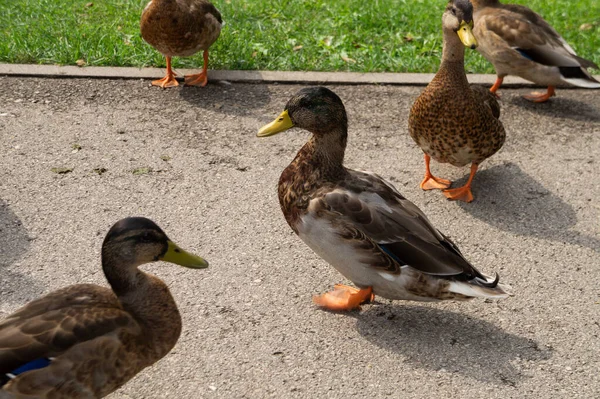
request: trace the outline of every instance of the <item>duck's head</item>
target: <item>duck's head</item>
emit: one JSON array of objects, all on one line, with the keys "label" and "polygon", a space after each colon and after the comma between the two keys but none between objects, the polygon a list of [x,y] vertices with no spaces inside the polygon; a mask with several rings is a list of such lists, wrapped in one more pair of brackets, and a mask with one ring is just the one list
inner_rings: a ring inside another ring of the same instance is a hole
[{"label": "duck's head", "polygon": [[457,34],[463,44],[467,47],[473,49],[477,48],[477,41],[472,32],[473,24],[473,6],[469,0],[450,0],[443,15],[442,20],[443,30],[450,30]]},{"label": "duck's head", "polygon": [[168,237],[158,225],[151,220],[143,217],[128,217],[114,224],[107,234],[104,240],[102,250],[103,257],[117,259],[122,263],[129,266],[138,266],[142,264],[160,260],[177,264],[185,267],[197,269],[208,267],[208,263],[203,259],[180,248],[172,241]]},{"label": "duck's head", "polygon": [[262,127],[257,134],[258,137],[266,137],[271,136],[289,129],[295,126],[305,129],[316,135],[325,135],[331,132],[340,132],[341,129],[345,133],[347,129],[347,115],[343,104],[340,98],[332,91],[324,87],[311,87],[301,89],[288,101],[282,113],[272,122]]}]

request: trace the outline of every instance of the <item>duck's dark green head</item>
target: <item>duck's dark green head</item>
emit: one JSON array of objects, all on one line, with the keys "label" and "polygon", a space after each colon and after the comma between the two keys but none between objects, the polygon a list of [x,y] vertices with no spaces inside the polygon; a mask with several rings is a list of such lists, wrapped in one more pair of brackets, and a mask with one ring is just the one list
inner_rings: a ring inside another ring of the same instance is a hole
[{"label": "duck's dark green head", "polygon": [[474,49],[477,47],[477,42],[472,32],[473,26],[473,6],[469,0],[450,0],[448,3],[442,19],[444,29],[449,29],[455,32],[465,46]]},{"label": "duck's dark green head", "polygon": [[257,134],[258,137],[265,137],[274,135],[296,126],[307,130],[315,134],[323,135],[333,131],[347,130],[347,115],[343,104],[340,98],[332,91],[324,87],[308,87],[300,90],[288,101],[283,112],[272,122],[262,127]]},{"label": "duck's dark green head", "polygon": [[116,222],[106,235],[103,244],[103,256],[110,256],[118,258],[131,265],[139,265],[160,260],[173,263],[190,268],[205,268],[209,266],[205,260],[180,248],[172,241],[167,236],[159,226],[151,220],[143,217],[129,217]]}]

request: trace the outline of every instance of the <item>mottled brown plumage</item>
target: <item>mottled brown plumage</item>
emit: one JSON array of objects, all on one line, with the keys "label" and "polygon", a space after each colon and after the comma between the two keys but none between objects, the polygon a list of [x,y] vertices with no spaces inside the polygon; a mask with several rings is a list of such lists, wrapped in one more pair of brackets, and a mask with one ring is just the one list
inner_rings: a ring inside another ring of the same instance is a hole
[{"label": "mottled brown plumage", "polygon": [[261,137],[269,136],[296,126],[309,130],[312,135],[280,177],[278,191],[281,208],[288,224],[310,248],[360,288],[337,287],[335,291],[316,298],[316,303],[329,309],[344,310],[355,308],[374,293],[390,299],[401,299],[425,301],[449,299],[467,299],[478,296],[499,298],[507,295],[497,280],[489,280],[472,266],[450,240],[433,227],[422,211],[400,194],[391,184],[375,174],[347,169],[343,165],[347,136],[347,117],[343,104],[336,94],[325,88],[304,88],[291,98],[280,117],[259,131]]},{"label": "mottled brown plumage", "polygon": [[548,86],[547,94],[534,93],[524,98],[536,102],[544,102],[554,95],[554,86],[567,84],[587,88],[600,88],[600,83],[585,69],[590,68],[599,68],[595,63],[577,56],[575,52],[556,30],[545,21],[541,16],[525,6],[501,3],[497,0],[472,0],[474,8],[474,33],[479,43],[478,50],[484,57],[494,65],[498,78],[491,90],[495,93],[502,83],[503,78],[508,75],[516,75],[541,85]]},{"label": "mottled brown plumage", "polygon": [[190,56],[202,50],[204,51],[204,61],[203,72],[197,75],[190,75],[186,77],[186,84],[205,86],[206,82],[206,75],[208,59],[208,49],[219,37],[222,25],[222,18],[220,13],[208,0],[151,0],[143,11],[140,24],[142,38],[165,56],[167,60],[167,76],[162,80],[153,82],[153,84],[165,87],[176,86],[177,82],[171,70],[170,61],[172,56]]},{"label": "mottled brown plumage", "polygon": [[128,218],[120,221],[109,231],[102,247],[102,267],[112,289],[90,284],[75,285],[58,290],[31,302],[0,322],[0,377],[37,359],[52,358],[48,366],[19,374],[0,387],[0,398],[100,398],[116,390],[144,368],[150,366],[169,352],[177,341],[181,331],[181,318],[174,300],[165,284],[158,278],[140,271],[137,266],[160,259],[195,268],[207,267],[207,262],[176,247],[156,224],[146,218]]},{"label": "mottled brown plumage", "polygon": [[[469,202],[473,199],[470,190],[470,183],[478,164],[498,151],[503,145],[505,138],[505,132],[502,124],[499,120],[500,109],[495,97],[478,86],[470,87],[464,71],[464,46],[457,34],[458,30],[468,27],[472,20],[472,15],[468,9],[462,12],[451,0],[443,18],[444,47],[441,66],[434,78],[413,104],[409,118],[409,127],[410,135],[424,152],[426,157],[426,176],[421,185],[422,189],[447,188],[450,182],[433,177],[429,170],[429,156],[439,162],[446,163],[459,167],[469,164],[473,165],[471,178],[464,188],[443,191],[449,199],[459,199]],[[456,15],[451,12],[453,7],[457,8]]]}]

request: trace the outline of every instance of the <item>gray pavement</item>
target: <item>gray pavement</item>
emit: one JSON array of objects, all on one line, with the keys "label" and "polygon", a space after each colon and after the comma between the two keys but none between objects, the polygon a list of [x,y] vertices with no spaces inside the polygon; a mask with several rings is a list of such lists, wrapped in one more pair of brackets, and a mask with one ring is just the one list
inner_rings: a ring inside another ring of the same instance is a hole
[{"label": "gray pavement", "polygon": [[[471,261],[486,273],[498,272],[513,288],[514,296],[501,302],[482,301],[428,304],[381,300],[354,313],[338,314],[315,309],[310,295],[324,292],[344,278],[309,250],[292,232],[281,215],[276,195],[277,177],[309,136],[298,129],[270,138],[256,139],[256,129],[273,119],[300,85],[212,83],[205,88],[182,87],[166,90],[150,87],[148,80],[48,79],[0,76],[0,318],[38,296],[65,285],[83,282],[105,284],[98,259],[103,236],[115,220],[133,214],[153,218],[181,246],[204,256],[212,263],[208,270],[194,271],[162,263],[144,267],[167,281],[185,320],[183,334],[173,352],[110,397],[115,398],[348,398],[352,397],[455,398],[600,398],[600,269],[600,190],[598,169],[600,160],[600,97],[597,91],[561,90],[548,104],[532,105],[518,97],[531,89],[502,89],[502,119],[508,134],[503,150],[484,163],[474,182],[475,203],[450,203],[438,192],[424,192],[417,188],[423,173],[422,154],[409,137],[406,126],[410,106],[423,87],[395,86],[329,86],[344,100],[351,121],[346,163],[350,167],[374,171],[391,180],[404,195],[424,210],[438,228],[453,238]],[[434,164],[437,174],[464,183],[469,170]],[[73,169],[58,175],[52,168]]]}]

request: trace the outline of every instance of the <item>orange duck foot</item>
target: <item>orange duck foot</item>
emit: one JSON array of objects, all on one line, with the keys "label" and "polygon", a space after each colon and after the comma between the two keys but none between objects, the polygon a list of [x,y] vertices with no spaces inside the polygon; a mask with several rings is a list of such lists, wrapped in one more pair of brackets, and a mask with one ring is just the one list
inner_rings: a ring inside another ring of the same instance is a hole
[{"label": "orange duck foot", "polygon": [[551,97],[555,96],[555,92],[553,87],[549,86],[547,91],[546,93],[538,92],[533,92],[527,95],[524,95],[523,98],[524,98],[535,103],[542,103],[548,101]]},{"label": "orange duck foot", "polygon": [[471,192],[470,186],[466,185],[458,188],[450,189],[443,190],[443,194],[450,200],[458,200],[469,203],[473,201],[473,196]]},{"label": "orange duck foot", "polygon": [[347,311],[356,309],[360,309],[360,305],[366,302],[372,301],[374,299],[374,295],[372,292],[372,286],[365,289],[359,289],[344,285],[338,284],[334,286],[334,290],[326,293],[322,295],[313,297],[313,302],[317,305],[323,308],[334,311]]},{"label": "orange duck foot", "polygon": [[448,180],[432,176],[433,175],[426,175],[424,179],[420,184],[420,188],[424,190],[441,189],[447,189],[452,183]]},{"label": "orange duck foot", "polygon": [[152,85],[154,86],[158,86],[162,88],[174,87],[179,86],[179,84],[175,77],[175,74],[167,74],[164,78],[152,81]]},{"label": "orange duck foot", "polygon": [[191,75],[187,75],[184,77],[185,81],[185,85],[192,86],[199,86],[203,87],[207,85],[207,74],[204,72],[200,72],[202,73]]}]

